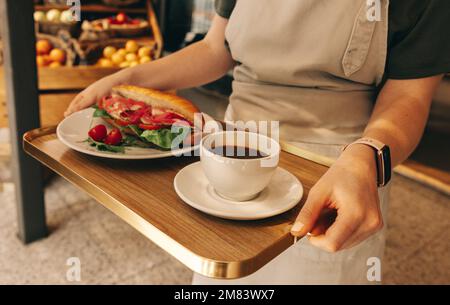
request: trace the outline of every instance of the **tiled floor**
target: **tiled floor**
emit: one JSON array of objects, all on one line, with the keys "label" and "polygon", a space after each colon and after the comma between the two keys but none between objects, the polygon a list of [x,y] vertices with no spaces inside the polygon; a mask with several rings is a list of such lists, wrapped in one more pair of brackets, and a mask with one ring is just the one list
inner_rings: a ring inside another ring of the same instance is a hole
[{"label": "tiled floor", "polygon": [[410,180],[396,176],[392,190],[386,253],[385,270],[385,283],[412,283],[416,284],[427,283],[450,283],[450,198]]},{"label": "tiled floor", "polygon": [[191,272],[114,215],[60,178],[53,181],[46,191],[47,212],[48,222],[51,232],[48,238],[24,247],[16,237],[16,231],[13,195],[13,186],[9,183],[0,195],[0,284],[31,283],[49,283],[62,284],[71,283],[66,280],[66,273],[68,269],[66,262],[69,257],[78,257],[81,262],[81,283],[100,283],[104,284],[119,283],[149,283],[153,284],[170,283],[189,283],[191,278]]},{"label": "tiled floor", "polygon": [[[60,178],[55,178],[46,190],[47,213],[51,234],[48,238],[24,247],[16,237],[15,215],[12,184],[7,184],[0,196],[0,284],[39,283],[72,284],[66,280],[67,267],[66,262],[69,257],[78,257],[81,262],[81,283],[159,284],[190,284],[192,272],[149,241],[110,212]],[[450,205],[449,198],[419,185],[402,177],[396,176],[393,183],[387,247],[384,265],[384,284],[404,283],[450,283],[450,223]]]}]

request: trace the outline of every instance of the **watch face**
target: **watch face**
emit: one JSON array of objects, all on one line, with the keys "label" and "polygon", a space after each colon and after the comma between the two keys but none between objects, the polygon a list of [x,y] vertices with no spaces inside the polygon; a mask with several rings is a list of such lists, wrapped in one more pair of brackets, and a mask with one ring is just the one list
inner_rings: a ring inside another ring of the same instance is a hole
[{"label": "watch face", "polygon": [[391,163],[390,149],[388,146],[384,146],[381,151],[384,166],[383,170],[384,174],[384,184],[386,184],[390,181],[391,177],[391,170],[392,172]]}]

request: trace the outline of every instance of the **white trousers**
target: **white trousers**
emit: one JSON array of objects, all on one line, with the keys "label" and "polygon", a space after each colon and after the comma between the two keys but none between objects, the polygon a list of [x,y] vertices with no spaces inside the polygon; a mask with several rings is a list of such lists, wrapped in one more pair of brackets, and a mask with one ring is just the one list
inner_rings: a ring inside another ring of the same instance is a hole
[{"label": "white trousers", "polygon": [[[334,253],[329,253],[313,246],[305,238],[293,245],[255,273],[243,278],[232,280],[221,280],[209,278],[194,273],[193,284],[203,284],[207,285],[222,284],[260,284],[264,285],[279,284],[380,284],[376,280],[376,273],[382,270],[374,270],[373,262],[382,262],[385,244],[386,224],[385,228],[362,243],[352,248]],[[337,145],[293,143],[300,147],[327,156],[335,158],[341,153],[341,146]],[[379,190],[379,197],[384,223],[387,224],[389,185]]]}]

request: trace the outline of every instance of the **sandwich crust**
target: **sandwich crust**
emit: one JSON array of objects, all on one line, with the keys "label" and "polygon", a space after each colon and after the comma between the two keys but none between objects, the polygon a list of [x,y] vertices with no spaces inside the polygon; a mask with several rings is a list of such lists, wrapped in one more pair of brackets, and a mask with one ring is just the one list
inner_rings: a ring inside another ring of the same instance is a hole
[{"label": "sandwich crust", "polygon": [[162,108],[167,109],[173,112],[181,115],[192,123],[194,123],[194,114],[200,111],[192,102],[188,100],[173,94],[169,93],[162,92],[154,89],[144,88],[128,85],[120,85],[112,88],[112,93],[127,98],[143,102],[154,107]]}]

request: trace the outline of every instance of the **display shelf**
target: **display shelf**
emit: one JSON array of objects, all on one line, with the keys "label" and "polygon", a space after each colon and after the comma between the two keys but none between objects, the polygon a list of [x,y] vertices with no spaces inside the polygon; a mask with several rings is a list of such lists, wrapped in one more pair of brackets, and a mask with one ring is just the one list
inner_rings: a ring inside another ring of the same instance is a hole
[{"label": "display shelf", "polygon": [[[81,12],[87,12],[92,13],[96,12],[113,13],[123,12],[129,14],[146,14],[148,10],[144,7],[140,8],[132,7],[115,7],[99,4],[82,4],[81,8]],[[61,5],[35,5],[35,10],[43,11],[47,11],[51,9],[66,10],[70,8],[69,6]]]},{"label": "display shelf", "polygon": [[39,78],[39,89],[47,91],[52,90],[82,90],[94,82],[104,77],[114,73],[120,70],[120,68],[102,68],[90,66],[77,66],[73,67],[47,68],[40,68],[38,72]]},{"label": "display shelf", "polygon": [[[52,90],[67,91],[82,90],[97,80],[120,70],[120,68],[106,68],[95,66],[75,66],[71,67],[51,68],[45,67],[41,67],[38,72],[39,76],[39,89],[46,91]],[[113,13],[121,11],[128,13],[142,13],[147,14],[147,18],[151,28],[151,35],[138,37],[126,38],[119,38],[123,40],[134,40],[141,44],[155,44],[154,58],[158,58],[162,55],[163,41],[162,36],[152,3],[148,0],[143,8],[129,7],[118,8],[99,4],[88,4],[82,5],[82,12],[106,12]],[[66,9],[69,7],[54,5],[36,5],[34,10],[48,10],[52,8],[62,9]],[[92,42],[83,42],[84,47],[96,44]],[[113,41],[118,39],[110,39]]]}]

